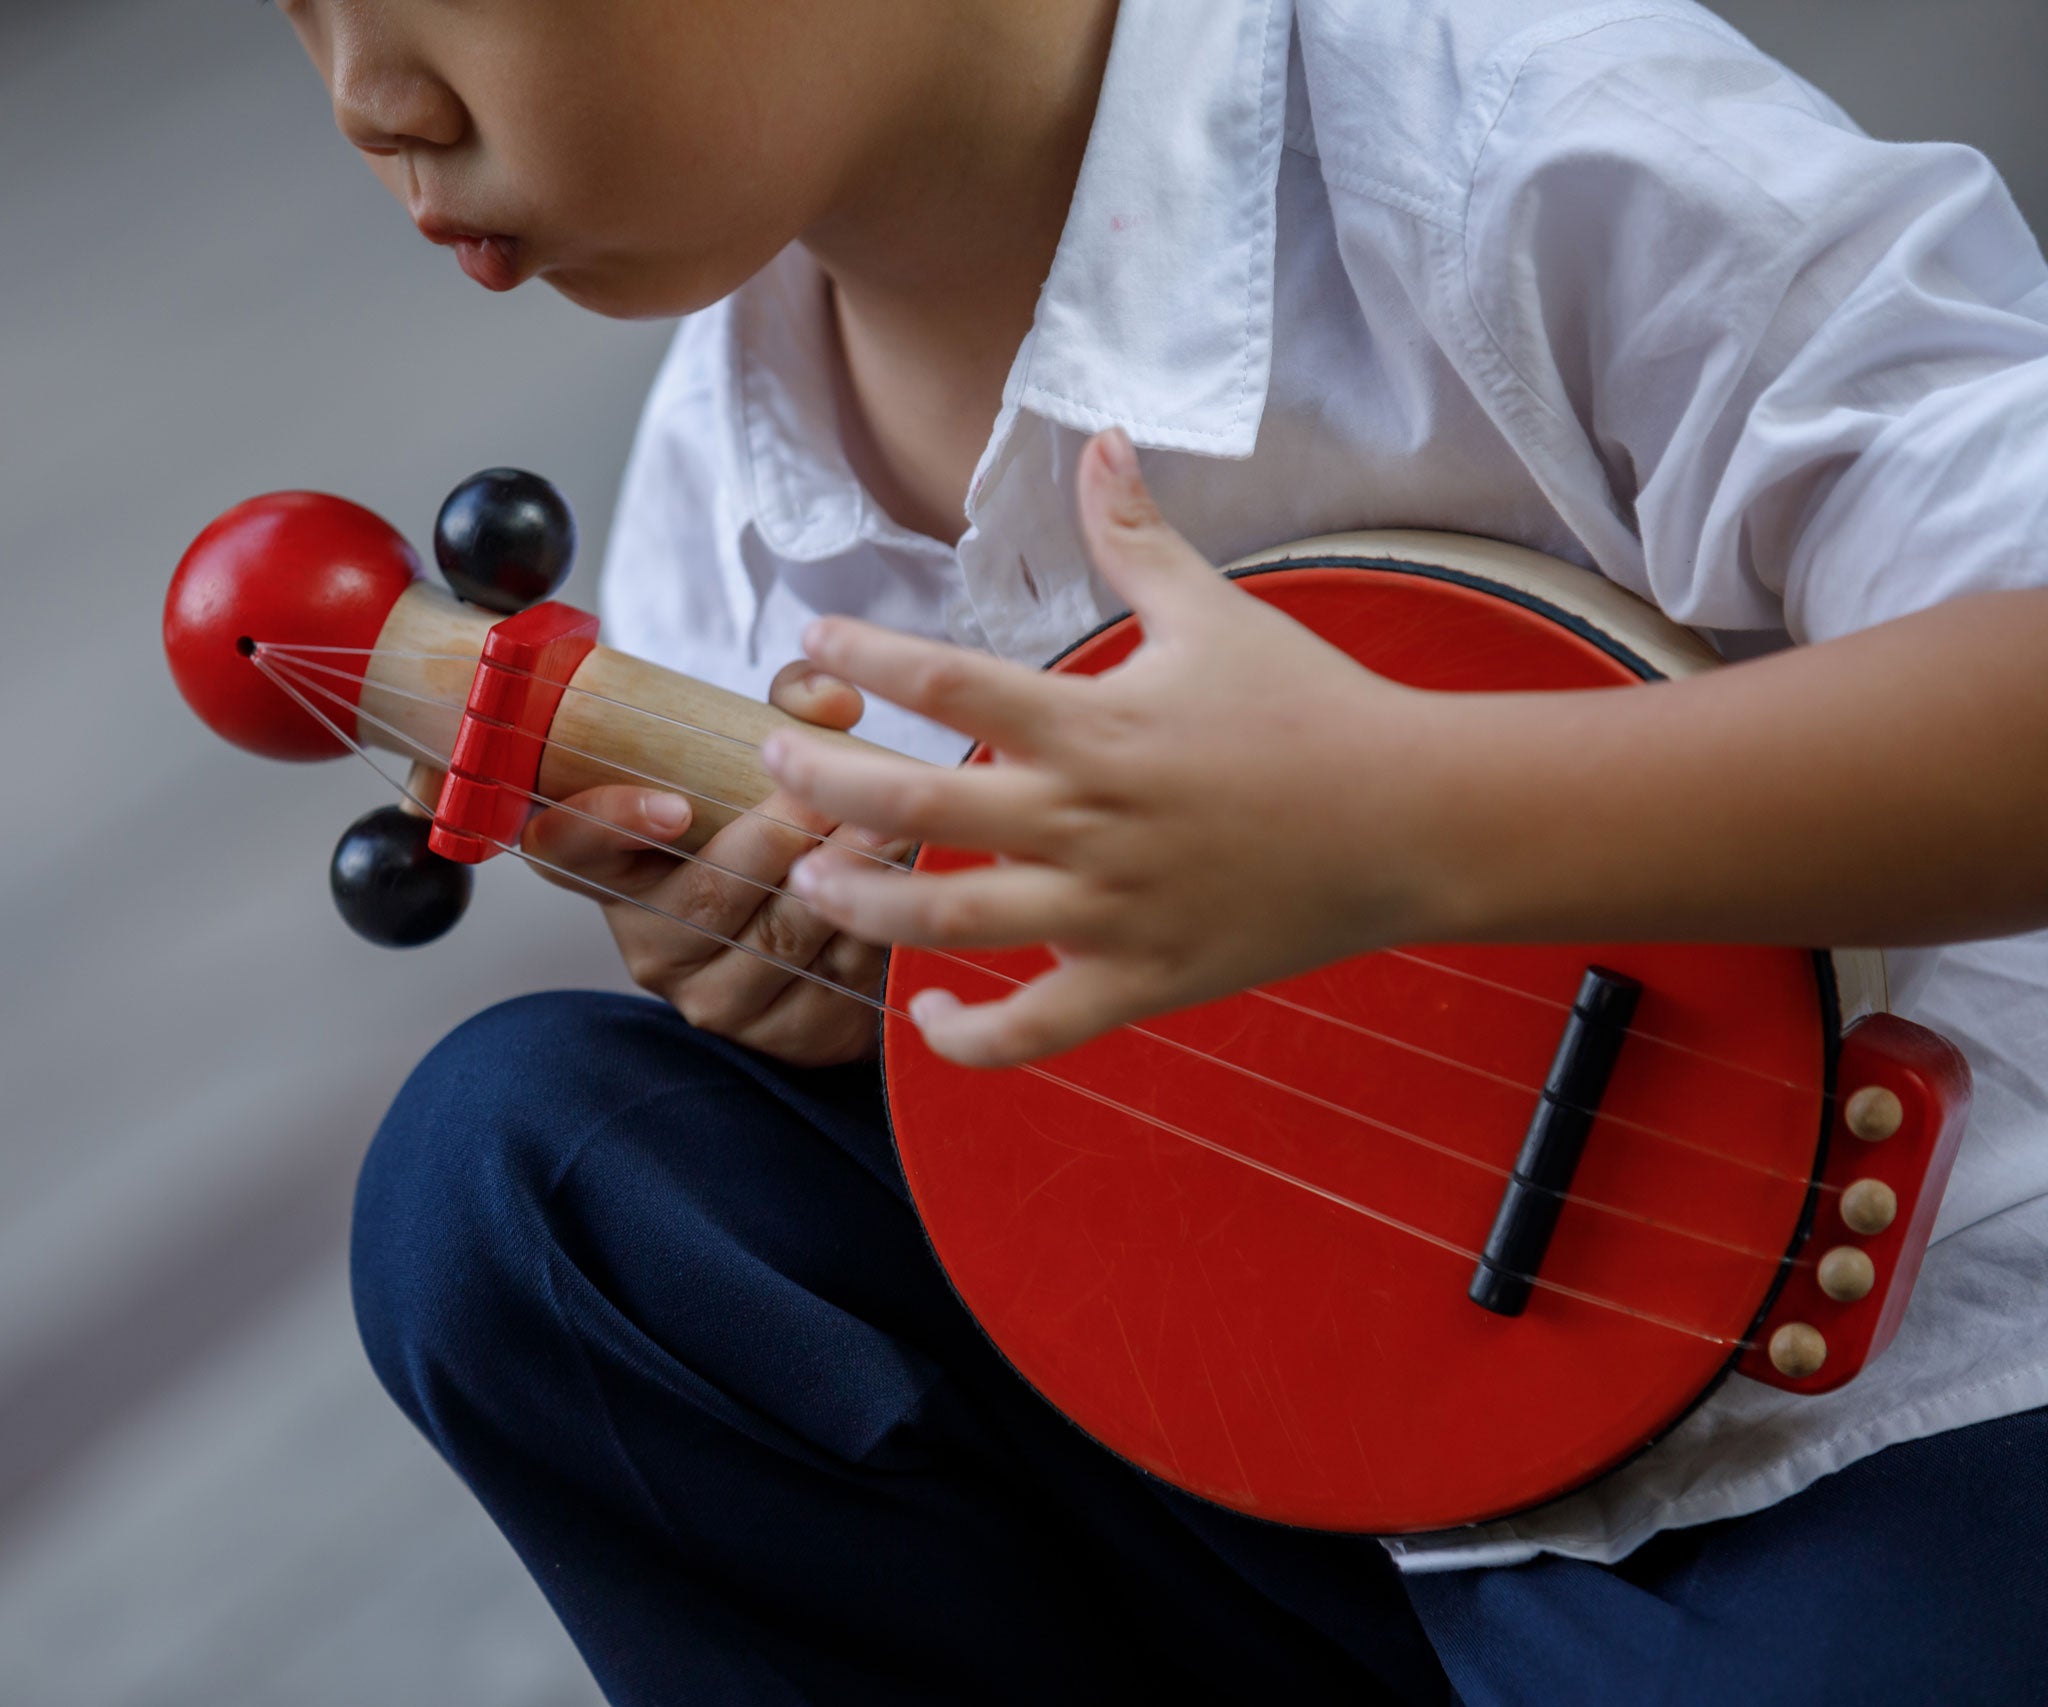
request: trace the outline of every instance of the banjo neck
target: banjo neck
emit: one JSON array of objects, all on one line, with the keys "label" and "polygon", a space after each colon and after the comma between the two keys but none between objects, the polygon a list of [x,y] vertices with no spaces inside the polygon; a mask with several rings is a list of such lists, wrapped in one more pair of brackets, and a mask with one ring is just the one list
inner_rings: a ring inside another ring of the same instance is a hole
[{"label": "banjo neck", "polygon": [[[535,791],[554,802],[600,786],[619,784],[688,794],[694,819],[677,846],[691,852],[775,789],[759,762],[759,745],[778,729],[793,728],[861,750],[875,750],[857,738],[802,722],[772,706],[600,645],[591,650],[571,677],[547,737]],[[429,750],[445,762],[451,754],[488,634],[501,619],[420,582],[402,594],[392,608],[365,673],[356,734],[364,742],[413,761]]]}]

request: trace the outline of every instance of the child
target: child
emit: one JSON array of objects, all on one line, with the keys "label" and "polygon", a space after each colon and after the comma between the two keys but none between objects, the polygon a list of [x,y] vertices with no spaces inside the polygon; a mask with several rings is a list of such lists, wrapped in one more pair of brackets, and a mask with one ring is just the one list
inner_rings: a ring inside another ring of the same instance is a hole
[{"label": "child", "polygon": [[[1061,969],[1003,1004],[920,1006],[933,1045],[981,1064],[1041,1055],[1117,1022],[1396,940],[1632,936],[1931,943],[2048,923],[2048,268],[1993,172],[1964,148],[1884,146],[1688,0],[475,0],[290,0],[346,133],[432,237],[491,289],[538,277],[602,313],[690,313],[655,391],[625,489],[605,590],[613,641],[839,728],[867,713],[863,733],[929,760],[991,735],[1013,762],[970,777],[777,745],[775,815],[871,850],[925,835],[1022,855],[982,877],[886,881],[762,818],[741,819],[680,872],[565,814],[530,832],[550,862],[862,988],[880,964],[866,941],[1059,941]],[[1896,954],[1893,1003],[1967,1047],[1978,1106],[1909,1319],[1889,1354],[1836,1396],[1795,1400],[1734,1380],[1653,1452],[1574,1499],[1477,1532],[1398,1543],[1279,1530],[1199,1504],[1122,1467],[1037,1402],[974,1331],[931,1262],[893,1166],[858,1004],[619,902],[607,910],[634,978],[664,1002],[569,994],[506,1004],[457,1031],[406,1086],[365,1167],[354,1247],[358,1314],[380,1376],[506,1529],[616,1702],[1187,1699],[2024,1701],[2048,1692],[2048,1579],[2031,1554],[2047,1519],[2048,937]],[[1454,529],[1518,541],[1593,568],[1758,661],[1688,684],[1580,697],[1439,699],[1382,683],[1262,612],[1207,570],[1253,547],[1359,525]],[[1103,683],[1038,679],[1031,667],[1127,604],[1147,618],[1147,647]],[[618,789],[586,808],[651,836],[681,832],[687,800]],[[815,908],[750,887],[790,878]]]}]

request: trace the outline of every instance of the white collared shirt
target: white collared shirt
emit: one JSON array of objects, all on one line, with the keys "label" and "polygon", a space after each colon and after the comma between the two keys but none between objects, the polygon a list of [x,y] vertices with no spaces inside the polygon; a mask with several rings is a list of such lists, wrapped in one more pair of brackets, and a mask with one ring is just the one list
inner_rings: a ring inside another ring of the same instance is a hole
[{"label": "white collared shirt", "polygon": [[[603,594],[611,643],[759,696],[817,612],[844,612],[1038,664],[1117,611],[1074,531],[1070,479],[1084,438],[1113,423],[1131,431],[1165,512],[1213,562],[1322,532],[1393,526],[1488,534],[1594,569],[1740,653],[1835,637],[1975,589],[2048,585],[2048,267],[1992,167],[1967,147],[1872,143],[1826,98],[1685,0],[1123,0],[1102,98],[1067,227],[976,474],[957,550],[896,527],[860,487],[837,440],[822,278],[800,249],[682,328],[649,404],[623,493]],[[1544,1550],[1612,1561],[1656,1531],[1754,1511],[1883,1446],[2048,1402],[2048,935],[1892,955],[1893,1006],[1959,1042],[1977,1071],[1977,1107],[1903,1331],[1890,1351],[1836,1395],[1795,1399],[1735,1377],[1659,1446],[1586,1492],[1505,1524],[1392,1546],[1406,1569],[1507,1562]],[[960,755],[956,735],[877,705],[861,733],[936,760]]]}]

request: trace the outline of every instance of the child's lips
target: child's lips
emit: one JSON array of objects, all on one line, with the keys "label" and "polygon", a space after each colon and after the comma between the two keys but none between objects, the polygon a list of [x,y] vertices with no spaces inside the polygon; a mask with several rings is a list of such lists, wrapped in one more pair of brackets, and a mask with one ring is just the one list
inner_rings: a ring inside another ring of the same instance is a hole
[{"label": "child's lips", "polygon": [[470,279],[487,289],[496,292],[510,291],[522,282],[518,239],[501,236],[464,236],[453,239],[453,245],[461,268]]},{"label": "child's lips", "polygon": [[423,235],[434,245],[453,248],[464,273],[484,288],[501,293],[516,288],[524,279],[520,239],[502,234],[481,234],[449,226],[427,215],[416,220]]}]

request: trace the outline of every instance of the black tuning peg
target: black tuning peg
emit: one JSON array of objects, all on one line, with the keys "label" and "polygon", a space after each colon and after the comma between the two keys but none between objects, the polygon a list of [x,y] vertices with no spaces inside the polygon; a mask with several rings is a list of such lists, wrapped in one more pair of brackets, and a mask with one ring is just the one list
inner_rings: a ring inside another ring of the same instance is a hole
[{"label": "black tuning peg", "polygon": [[463,600],[503,614],[514,614],[551,597],[570,573],[578,541],[573,515],[559,491],[544,478],[515,469],[495,468],[474,475],[455,488],[438,512],[434,540],[436,560],[452,590]]},{"label": "black tuning peg", "polygon": [[343,920],[360,936],[379,947],[402,948],[420,946],[440,938],[460,920],[469,903],[473,885],[471,868],[433,852],[428,844],[432,821],[392,805],[374,810],[351,826],[337,845],[330,868],[330,889]]}]

